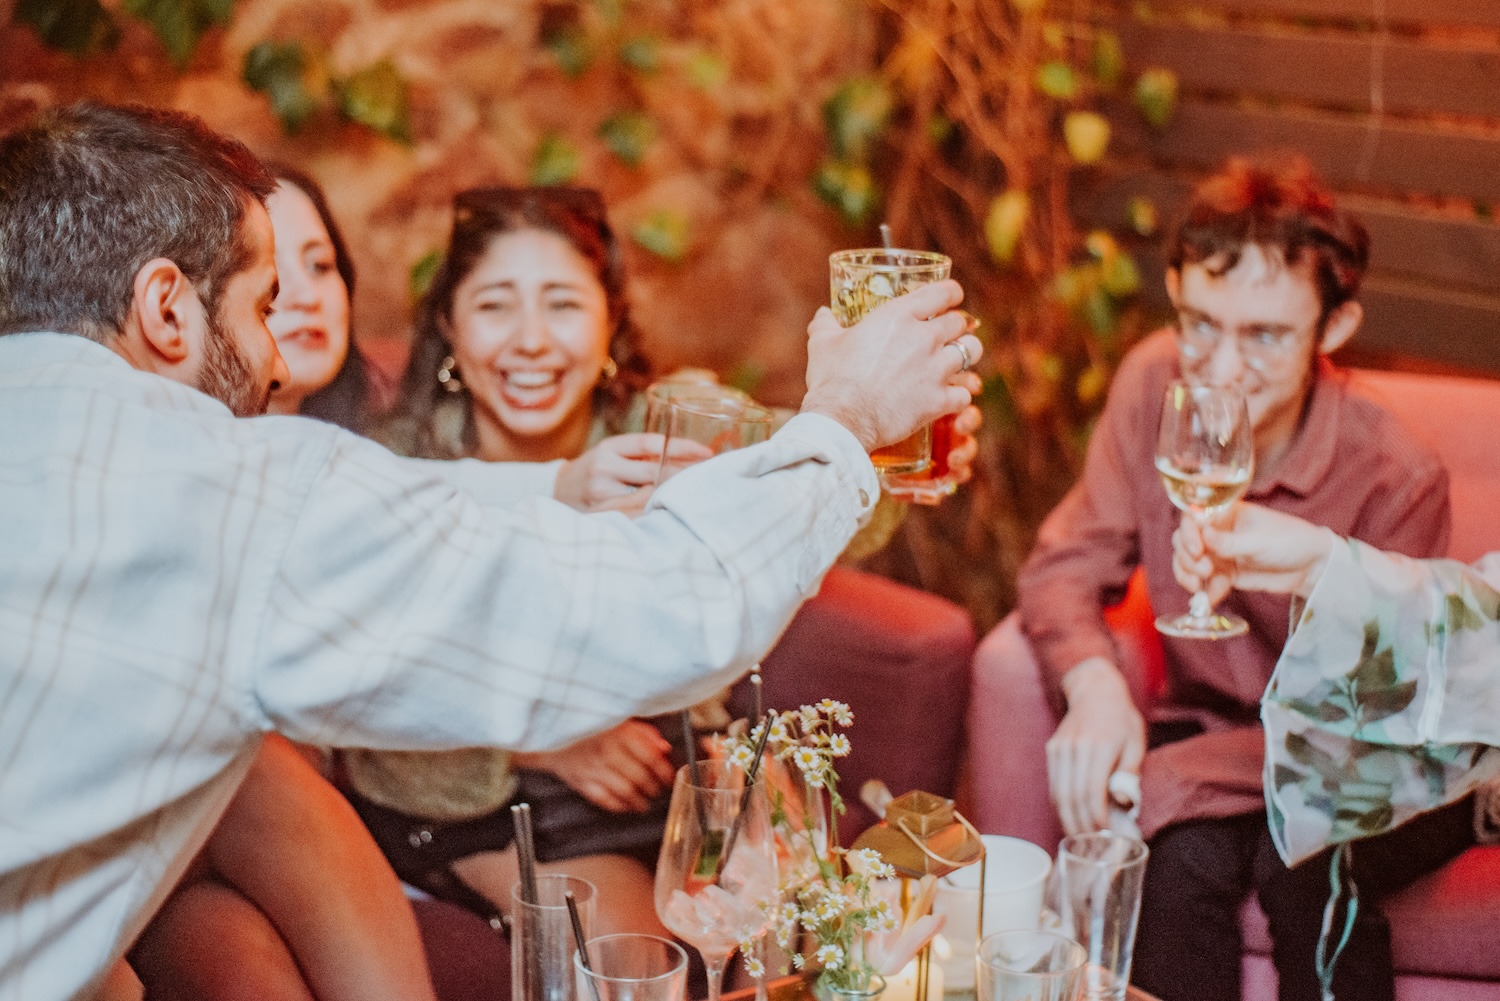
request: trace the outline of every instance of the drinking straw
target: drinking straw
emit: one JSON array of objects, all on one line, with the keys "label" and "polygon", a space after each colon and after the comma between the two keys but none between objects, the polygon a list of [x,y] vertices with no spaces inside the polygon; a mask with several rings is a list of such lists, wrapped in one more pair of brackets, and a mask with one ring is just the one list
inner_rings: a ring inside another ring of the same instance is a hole
[{"label": "drinking straw", "polygon": [[738,811],[733,821],[715,873],[716,880],[724,868],[736,842],[764,753],[770,731],[773,714],[767,713],[762,718],[762,731],[757,741],[752,761],[746,772],[745,786],[742,793]]},{"label": "drinking straw", "polygon": [[529,803],[522,803],[511,806],[515,831],[515,838],[519,860],[522,895],[523,901],[534,906],[539,904],[536,876],[536,860],[533,828]]},{"label": "drinking straw", "polygon": [[[588,950],[574,893],[570,890],[565,892],[565,900],[569,913],[576,943],[579,951],[580,961],[585,971],[592,973],[593,969]],[[592,977],[584,977],[588,982],[595,1001],[602,1001],[597,983]]]},{"label": "drinking straw", "polygon": [[690,711],[685,709],[681,714],[686,756],[690,777],[688,795],[692,797],[700,833],[700,852],[693,870],[694,874],[706,879],[712,878],[717,871],[723,845],[722,832],[709,830],[705,801],[697,792],[699,777],[696,738]]}]

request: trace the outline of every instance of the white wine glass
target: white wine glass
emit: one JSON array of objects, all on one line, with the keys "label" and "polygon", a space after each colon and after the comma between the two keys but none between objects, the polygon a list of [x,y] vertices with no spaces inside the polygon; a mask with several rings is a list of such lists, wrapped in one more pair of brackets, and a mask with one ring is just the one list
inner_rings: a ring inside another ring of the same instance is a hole
[{"label": "white wine glass", "polygon": [[[1170,384],[1165,393],[1155,464],[1172,503],[1201,524],[1207,524],[1235,503],[1248,490],[1253,474],[1253,438],[1244,394],[1236,387],[1215,387],[1179,380]],[[1213,611],[1205,591],[1194,592],[1186,615],[1157,617],[1156,628],[1163,634],[1180,638],[1219,639],[1242,635],[1249,625],[1237,615]]]},{"label": "white wine glass", "polygon": [[655,908],[666,929],[701,952],[709,986],[708,1001],[719,1001],[724,970],[739,943],[755,938],[766,929],[779,892],[775,845],[766,793],[758,781],[747,790],[744,770],[726,761],[704,761],[678,769],[655,877]]}]

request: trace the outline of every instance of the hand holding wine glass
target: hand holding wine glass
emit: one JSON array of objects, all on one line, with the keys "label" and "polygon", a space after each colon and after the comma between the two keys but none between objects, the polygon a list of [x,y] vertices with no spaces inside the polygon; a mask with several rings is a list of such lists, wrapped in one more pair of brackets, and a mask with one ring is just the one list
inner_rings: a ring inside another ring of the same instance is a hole
[{"label": "hand holding wine glass", "polygon": [[[1215,387],[1178,380],[1168,386],[1165,394],[1155,463],[1171,502],[1202,526],[1229,509],[1248,489],[1253,475],[1253,438],[1244,394],[1236,387]],[[1181,638],[1221,639],[1246,633],[1249,624],[1237,616],[1213,612],[1207,592],[1200,590],[1193,593],[1188,613],[1175,617],[1164,615],[1156,619],[1156,628],[1164,634]]]}]

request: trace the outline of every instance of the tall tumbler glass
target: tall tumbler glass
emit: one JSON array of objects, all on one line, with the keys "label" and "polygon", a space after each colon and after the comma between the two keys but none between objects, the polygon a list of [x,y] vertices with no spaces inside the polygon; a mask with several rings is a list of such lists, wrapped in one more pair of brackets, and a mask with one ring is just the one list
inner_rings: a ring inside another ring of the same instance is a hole
[{"label": "tall tumbler glass", "polygon": [[[845,327],[855,325],[869,312],[885,302],[926,284],[948,279],[952,261],[944,254],[902,249],[857,249],[837,252],[830,256],[831,304],[836,320]],[[924,427],[900,442],[875,450],[870,456],[881,475],[921,473],[932,463],[931,428]]]},{"label": "tall tumbler glass", "polygon": [[1083,997],[1091,1001],[1123,1001],[1126,995],[1149,848],[1138,839],[1106,831],[1063,838],[1054,870],[1053,900],[1063,933],[1074,937],[1087,953]]},{"label": "tall tumbler glass", "polygon": [[586,937],[593,925],[596,888],[588,880],[564,875],[537,875],[537,904],[523,901],[519,882],[511,891],[512,1001],[578,1001],[577,984],[574,968],[574,935],[565,895],[571,890],[577,903]]},{"label": "tall tumbler glass", "polygon": [[1075,941],[1055,932],[1030,929],[1010,929],[987,936],[978,949],[976,1001],[1076,1001],[1080,998],[1087,952]]}]

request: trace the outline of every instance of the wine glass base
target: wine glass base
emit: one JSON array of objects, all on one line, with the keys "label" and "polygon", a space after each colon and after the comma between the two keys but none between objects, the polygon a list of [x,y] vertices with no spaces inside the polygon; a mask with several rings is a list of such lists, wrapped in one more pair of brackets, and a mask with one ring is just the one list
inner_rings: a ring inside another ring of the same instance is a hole
[{"label": "wine glass base", "polygon": [[1229,638],[1245,634],[1248,630],[1248,623],[1238,616],[1216,613],[1201,617],[1186,614],[1174,617],[1164,615],[1155,619],[1155,628],[1162,634],[1178,638],[1215,640]]}]

